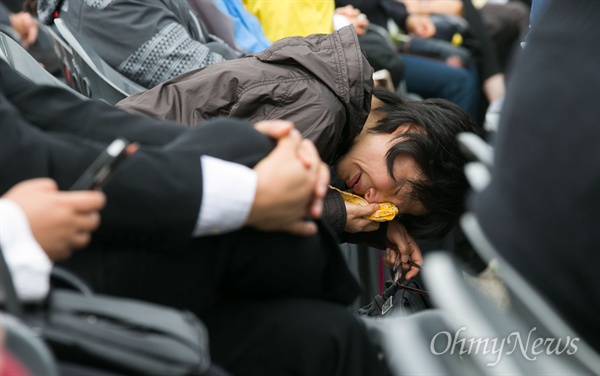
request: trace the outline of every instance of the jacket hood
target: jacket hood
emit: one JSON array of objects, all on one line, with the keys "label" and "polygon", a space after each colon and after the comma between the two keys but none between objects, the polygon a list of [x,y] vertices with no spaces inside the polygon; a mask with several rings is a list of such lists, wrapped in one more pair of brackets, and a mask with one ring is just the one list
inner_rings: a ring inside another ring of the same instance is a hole
[{"label": "jacket hood", "polygon": [[285,38],[275,42],[269,49],[254,55],[259,60],[270,63],[298,65],[309,71],[327,86],[346,107],[349,133],[342,136],[344,142],[354,139],[360,132],[370,111],[373,82],[372,76],[373,70],[360,47],[358,39],[353,26],[347,26],[329,34],[316,34],[305,37],[293,37]]}]

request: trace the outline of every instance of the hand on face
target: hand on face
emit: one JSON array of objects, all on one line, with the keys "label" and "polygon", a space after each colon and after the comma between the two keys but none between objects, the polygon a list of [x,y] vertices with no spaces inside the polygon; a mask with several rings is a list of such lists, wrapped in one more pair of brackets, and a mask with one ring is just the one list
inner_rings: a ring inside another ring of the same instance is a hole
[{"label": "hand on face", "polygon": [[315,223],[306,218],[319,218],[322,210],[322,201],[325,195],[329,181],[329,168],[322,162],[316,149],[310,141],[302,139],[298,131],[294,130],[292,123],[278,120],[260,122],[255,126],[258,130],[278,140],[276,148],[254,168],[258,176],[258,183],[256,195],[251,212],[246,224],[265,231],[284,231],[299,235],[312,235],[318,230]]},{"label": "hand on face", "polygon": [[410,260],[419,265],[423,265],[423,259],[421,251],[416,242],[408,233],[405,227],[399,221],[390,221],[388,225],[387,234],[389,245],[386,251],[386,256],[384,260],[387,266],[391,266],[399,264],[403,270],[408,270],[405,277],[406,279],[410,279],[414,277],[419,273],[419,269],[409,264],[408,261]]},{"label": "hand on face", "polygon": [[370,203],[390,202],[398,206],[399,214],[424,215],[424,209],[418,200],[411,195],[412,187],[410,182],[422,180],[417,164],[410,156],[397,156],[394,163],[394,178],[390,174],[387,167],[386,155],[395,136],[394,134],[380,134],[367,133],[359,135],[348,153],[341,157],[336,166],[336,174],[345,181],[348,187],[355,193],[363,197]]},{"label": "hand on face", "polygon": [[29,222],[34,237],[51,260],[56,261],[69,257],[74,249],[83,247],[89,243],[92,233],[99,225],[100,221],[99,210],[105,205],[105,197],[103,193],[98,191],[78,191],[68,192],[58,191],[56,184],[52,179],[41,178],[28,180],[17,184],[4,194],[3,198],[14,201],[24,212]]},{"label": "hand on face", "polygon": [[380,223],[368,219],[366,218],[376,212],[379,208],[379,204],[371,204],[367,206],[362,206],[351,203],[345,201],[346,213],[347,214],[346,223],[344,231],[349,233],[366,232],[370,232],[379,229]]}]

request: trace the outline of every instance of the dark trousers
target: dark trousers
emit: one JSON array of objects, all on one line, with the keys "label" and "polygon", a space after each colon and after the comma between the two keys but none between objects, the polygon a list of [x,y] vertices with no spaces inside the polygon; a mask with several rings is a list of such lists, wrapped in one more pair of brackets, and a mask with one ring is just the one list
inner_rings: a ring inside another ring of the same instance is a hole
[{"label": "dark trousers", "polygon": [[365,376],[385,374],[379,362],[359,319],[349,313],[347,309],[337,304],[307,299],[278,299],[260,301],[232,300],[220,302],[217,307],[206,319],[207,325],[212,328],[210,341],[213,360],[235,375],[253,375],[260,376],[294,374],[299,375],[345,375]]},{"label": "dark trousers", "polygon": [[475,67],[471,66],[467,69],[455,68],[435,59],[419,56],[399,54],[379,32],[371,30],[359,37],[359,42],[366,55],[368,61],[375,70],[387,69],[391,75],[396,89],[404,78],[407,90],[424,98],[442,98],[450,101],[458,105],[476,120],[479,114],[479,85],[478,74]]},{"label": "dark trousers", "polygon": [[64,265],[86,278],[97,292],[130,297],[190,310],[198,315],[208,326],[213,360],[235,375],[379,375],[385,372],[361,324],[346,307],[356,298],[359,288],[329,230],[321,226],[320,234],[309,237],[297,237],[282,233],[264,233],[249,228],[225,235],[192,240],[187,249],[158,252],[121,248],[104,249],[99,245],[78,253]]}]

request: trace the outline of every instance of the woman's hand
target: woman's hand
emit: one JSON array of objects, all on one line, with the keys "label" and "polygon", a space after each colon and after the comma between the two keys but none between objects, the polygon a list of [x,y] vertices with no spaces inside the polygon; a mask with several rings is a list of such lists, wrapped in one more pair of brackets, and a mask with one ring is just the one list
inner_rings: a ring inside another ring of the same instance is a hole
[{"label": "woman's hand", "polygon": [[409,235],[404,225],[397,221],[390,221],[388,225],[387,236],[389,246],[386,250],[386,255],[384,259],[386,266],[395,268],[399,266],[408,271],[406,274],[405,279],[410,279],[418,275],[419,269],[410,265],[409,260],[419,265],[423,265],[423,259],[421,251],[413,237]]},{"label": "woman's hand", "polygon": [[344,231],[349,233],[364,232],[370,232],[379,229],[379,223],[368,219],[367,218],[379,209],[379,204],[370,204],[366,206],[362,206],[347,202],[343,202],[345,203],[347,217]]}]

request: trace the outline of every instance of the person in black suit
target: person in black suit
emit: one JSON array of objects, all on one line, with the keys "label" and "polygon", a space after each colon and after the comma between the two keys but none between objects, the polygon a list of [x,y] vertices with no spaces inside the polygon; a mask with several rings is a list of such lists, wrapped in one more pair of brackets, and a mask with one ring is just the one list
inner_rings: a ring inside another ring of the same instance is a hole
[{"label": "person in black suit", "polygon": [[[306,221],[306,217],[318,217],[328,178],[315,150],[286,125],[262,125],[270,135],[281,137],[275,147],[272,140],[241,120],[221,119],[194,129],[129,114],[99,102],[81,100],[64,89],[34,85],[0,60],[0,172],[0,195],[20,181],[37,177],[52,177],[60,189],[67,189],[106,146],[117,136],[139,143],[140,149],[124,162],[104,189],[107,199],[100,226],[87,249],[74,254],[64,265],[85,278],[97,292],[146,300],[193,311],[206,323],[211,339],[211,354],[215,362],[234,374],[305,374],[386,374],[363,328],[346,307],[358,294],[359,286],[347,267],[334,238],[319,221]],[[228,200],[236,201],[236,196],[218,197],[221,191],[237,187],[239,196],[247,195],[240,187],[256,187],[242,214],[218,209]],[[244,185],[247,175],[256,175],[256,184]],[[214,180],[228,182],[215,191]],[[206,207],[216,211],[216,215],[206,212]]]},{"label": "person in black suit", "polygon": [[600,3],[592,0],[574,2],[544,1],[545,8],[527,38],[527,44],[515,63],[502,111],[498,132],[494,140],[495,158],[491,181],[484,191],[474,196],[471,206],[488,238],[502,256],[545,297],[560,316],[577,332],[572,334],[589,343],[596,351],[600,351],[600,322],[597,311],[600,300],[600,282],[598,273],[600,242],[600,132],[600,70],[600,30],[598,26]]}]

